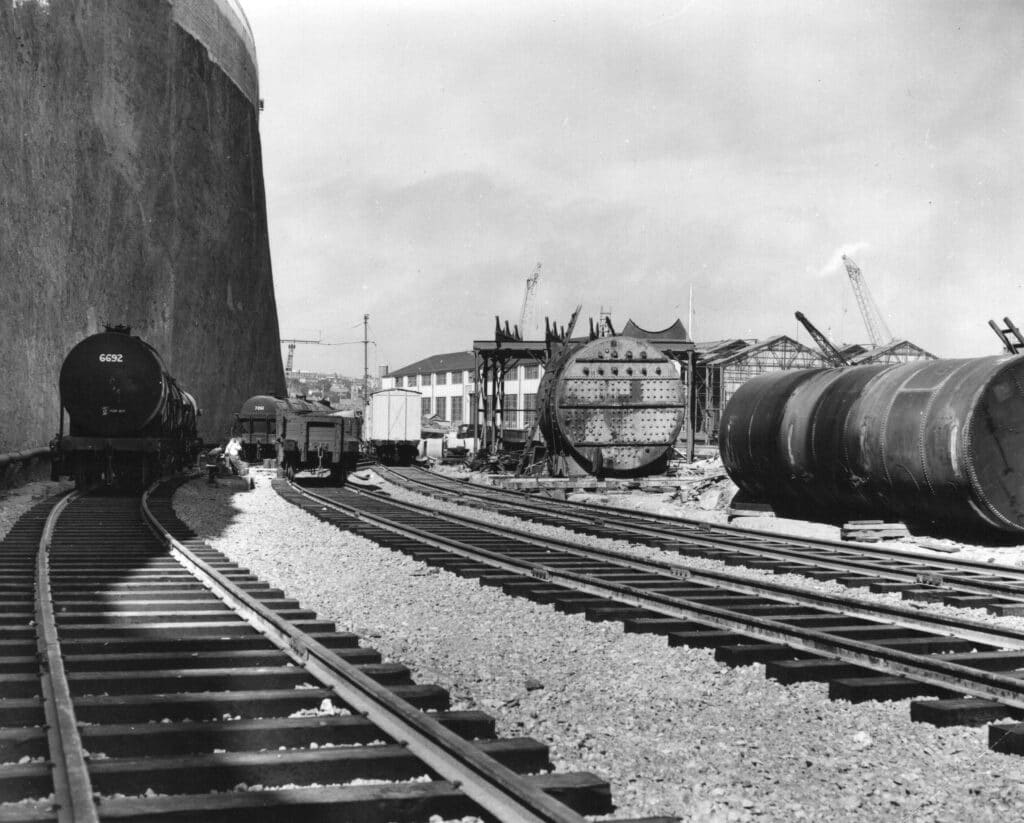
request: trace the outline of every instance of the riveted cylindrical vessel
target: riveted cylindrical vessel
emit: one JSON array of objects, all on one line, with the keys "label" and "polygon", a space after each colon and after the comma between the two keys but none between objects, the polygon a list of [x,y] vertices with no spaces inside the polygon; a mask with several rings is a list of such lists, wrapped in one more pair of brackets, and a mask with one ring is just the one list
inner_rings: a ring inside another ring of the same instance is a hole
[{"label": "riveted cylindrical vessel", "polygon": [[1024,531],[1024,357],[999,356],[986,358],[910,363],[884,372],[866,386],[861,401],[851,417],[846,433],[851,449],[858,449],[861,476],[869,479],[886,508],[907,520],[979,522],[1000,529]]},{"label": "riveted cylindrical vessel", "polygon": [[734,482],[753,497],[771,502],[782,512],[815,513],[828,520],[870,515],[916,523],[946,524],[964,529],[985,527],[1024,532],[1024,356],[999,356],[973,359],[922,361],[892,366],[869,366],[765,375],[741,386],[724,410],[720,446],[723,462]]},{"label": "riveted cylindrical vessel", "polygon": [[539,392],[541,407],[538,411],[541,428],[549,447],[568,452],[585,471],[612,477],[641,476],[663,470],[685,420],[686,403],[678,365],[652,344],[636,338],[618,336],[600,338],[569,350],[550,364]]},{"label": "riveted cylindrical vessel", "polygon": [[860,484],[850,481],[854,474],[849,451],[846,447],[843,434],[851,413],[867,384],[890,366],[869,365],[842,369],[826,369],[797,385],[785,405],[780,432],[781,466],[784,479],[792,485],[792,502],[794,507],[812,513],[815,509],[842,510],[854,514],[871,512],[873,502],[866,497]]},{"label": "riveted cylindrical vessel", "polygon": [[785,466],[780,458],[779,441],[786,405],[793,393],[803,384],[827,372],[824,368],[773,373],[756,377],[742,384],[727,404],[720,421],[719,446],[724,466],[737,485],[755,500],[787,500],[792,503]]},{"label": "riveted cylindrical vessel", "polygon": [[87,337],[72,348],[64,360],[59,377],[61,400],[69,415],[71,434],[96,437],[175,436],[184,431],[194,433],[197,409],[194,399],[178,387],[155,350],[138,337],[118,331],[108,331]]}]

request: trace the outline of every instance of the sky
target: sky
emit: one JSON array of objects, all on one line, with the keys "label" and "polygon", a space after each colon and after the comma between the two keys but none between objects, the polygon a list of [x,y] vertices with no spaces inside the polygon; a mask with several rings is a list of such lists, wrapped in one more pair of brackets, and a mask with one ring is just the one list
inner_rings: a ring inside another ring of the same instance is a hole
[{"label": "sky", "polygon": [[530,315],[564,325],[578,303],[583,324],[607,310],[616,329],[632,319],[643,328],[662,329],[680,317],[696,341],[786,334],[811,342],[793,316],[800,309],[836,343],[869,340],[840,255],[854,258],[891,332],[945,358],[997,354],[1001,346],[986,321],[1007,316],[1024,324],[1024,277],[1015,267],[1024,257],[1024,4],[1017,2],[685,2],[392,2],[388,0],[241,0],[255,35],[260,75],[261,133],[272,261],[281,335],[341,344],[297,346],[294,368],[362,374],[363,314],[369,314],[369,366],[396,369],[432,354],[472,349],[473,339],[493,338],[494,316],[518,323],[527,277],[543,264]]}]

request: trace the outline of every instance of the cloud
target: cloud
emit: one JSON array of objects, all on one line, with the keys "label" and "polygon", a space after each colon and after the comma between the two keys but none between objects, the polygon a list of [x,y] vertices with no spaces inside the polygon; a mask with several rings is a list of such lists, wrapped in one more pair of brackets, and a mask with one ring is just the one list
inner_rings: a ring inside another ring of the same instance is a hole
[{"label": "cloud", "polygon": [[[822,328],[839,327],[853,301],[840,258],[846,253],[861,265],[893,331],[939,354],[958,356],[991,350],[985,318],[1022,299],[1010,272],[1024,253],[1024,169],[1016,139],[1024,128],[1024,75],[1016,40],[1024,20],[1024,4],[996,3],[981,10],[944,0],[931,4],[785,2],[750,7],[693,0],[652,0],[635,9],[621,4],[529,0],[509,7],[445,0],[436,3],[245,0],[260,52],[261,92],[268,102],[260,123],[281,328],[350,326],[366,311],[393,366],[465,347],[492,328],[494,315],[516,319],[525,279],[538,259],[545,263],[537,314],[565,321],[575,304],[584,302],[583,318],[610,306],[617,326],[630,316],[649,328],[669,326],[693,284],[701,337],[764,336],[792,330],[794,308],[804,310]],[[952,330],[945,317],[969,318]],[[309,346],[305,359],[329,354]]]}]

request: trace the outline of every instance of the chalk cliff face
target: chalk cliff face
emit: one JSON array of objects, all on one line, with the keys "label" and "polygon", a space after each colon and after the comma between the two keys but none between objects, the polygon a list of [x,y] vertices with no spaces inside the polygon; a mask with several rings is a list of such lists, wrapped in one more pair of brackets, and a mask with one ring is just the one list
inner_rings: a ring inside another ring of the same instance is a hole
[{"label": "chalk cliff face", "polygon": [[259,135],[255,59],[245,20],[229,0],[0,0],[0,453],[45,444],[58,428],[57,378],[63,357],[77,341],[108,323],[125,323],[162,354],[170,371],[203,408],[201,432],[209,440],[224,436],[239,405],[250,394],[284,391],[267,233]]}]

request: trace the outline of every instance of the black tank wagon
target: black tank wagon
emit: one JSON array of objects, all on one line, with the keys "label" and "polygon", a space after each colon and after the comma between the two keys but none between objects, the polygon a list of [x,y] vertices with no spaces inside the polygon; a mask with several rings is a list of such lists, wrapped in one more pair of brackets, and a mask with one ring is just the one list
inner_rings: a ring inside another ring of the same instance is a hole
[{"label": "black tank wagon", "polygon": [[723,412],[719,446],[725,468],[735,483],[751,498],[771,503],[779,514],[840,521],[862,517],[898,518],[913,524],[938,525],[955,532],[990,530],[1024,533],[1024,356],[997,356],[772,373],[751,379],[738,389]]},{"label": "black tank wagon", "polygon": [[[61,413],[60,431],[54,444],[55,451],[54,476],[71,476],[80,489],[100,483],[135,488],[146,484],[167,472],[181,468],[193,461],[198,448],[197,419],[199,412],[195,399],[178,385],[154,348],[121,325],[83,339],[66,356],[59,377]],[[64,433],[64,412],[68,415],[68,433]]]}]

